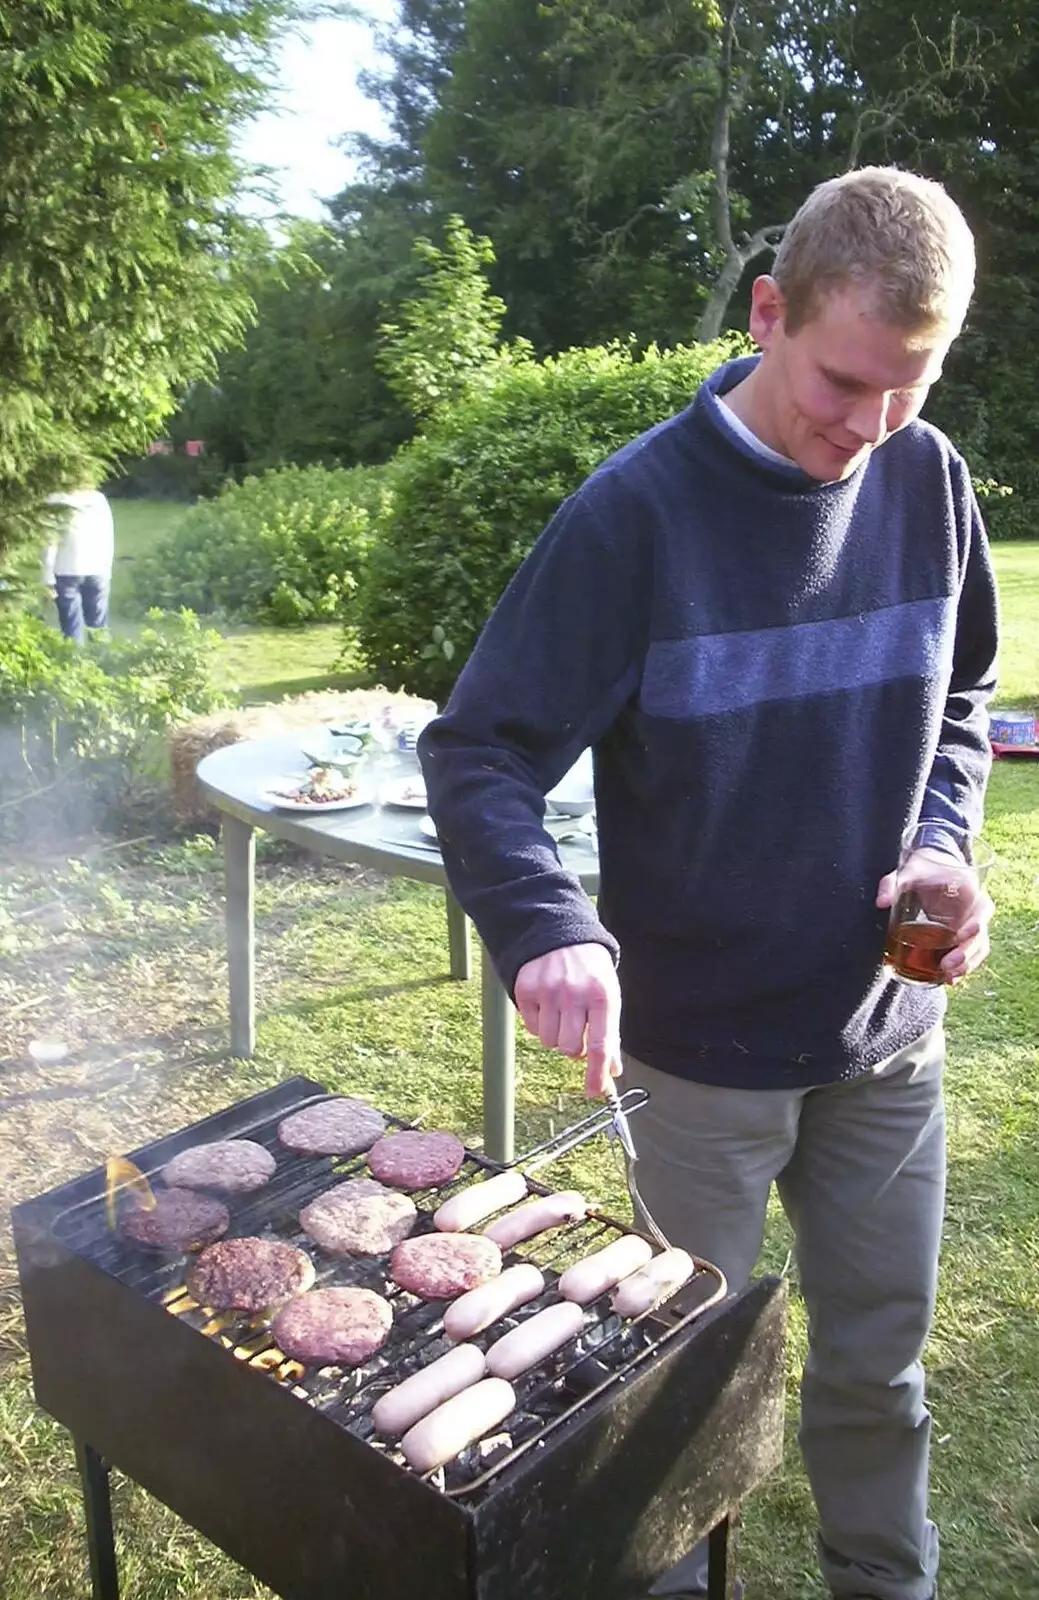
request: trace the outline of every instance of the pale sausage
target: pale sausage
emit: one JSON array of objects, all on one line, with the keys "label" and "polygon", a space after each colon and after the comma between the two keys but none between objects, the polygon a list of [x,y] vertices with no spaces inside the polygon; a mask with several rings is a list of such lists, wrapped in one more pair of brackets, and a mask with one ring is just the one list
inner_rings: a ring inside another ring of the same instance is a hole
[{"label": "pale sausage", "polygon": [[408,1463],[418,1472],[425,1473],[450,1461],[468,1445],[493,1429],[516,1407],[516,1397],[511,1385],[498,1378],[487,1378],[457,1394],[416,1423],[404,1436],[400,1447]]},{"label": "pale sausage", "polygon": [[505,1250],[552,1227],[583,1218],[588,1210],[586,1199],[577,1191],[562,1191],[528,1201],[497,1220],[484,1230],[484,1234]]},{"label": "pale sausage", "polygon": [[564,1301],[550,1306],[531,1317],[492,1344],[487,1353],[487,1371],[499,1377],[513,1379],[545,1359],[580,1333],[585,1319],[579,1305]]},{"label": "pale sausage", "polygon": [[544,1277],[536,1266],[526,1263],[508,1268],[498,1277],[465,1293],[448,1307],[444,1314],[444,1329],[450,1339],[459,1341],[471,1338],[511,1311],[533,1299],[544,1290]]},{"label": "pale sausage", "polygon": [[651,1310],[672,1296],[692,1275],[695,1269],[691,1256],[682,1249],[670,1248],[656,1255],[646,1264],[621,1282],[611,1297],[611,1308],[619,1315],[627,1318],[636,1317]]},{"label": "pale sausage", "polygon": [[372,1410],[372,1422],[378,1432],[391,1437],[399,1436],[444,1402],[483,1378],[487,1369],[483,1352],[474,1345],[461,1344],[396,1386],[378,1400]]},{"label": "pale sausage", "polygon": [[646,1263],[652,1257],[653,1251],[648,1241],[637,1235],[623,1235],[600,1250],[576,1263],[564,1271],[559,1280],[558,1289],[563,1298],[584,1305],[590,1303]]},{"label": "pale sausage", "polygon": [[474,1226],[496,1211],[523,1199],[527,1192],[527,1183],[522,1173],[515,1170],[509,1170],[476,1184],[469,1186],[447,1200],[435,1211],[433,1221],[437,1229],[450,1232],[465,1230]]}]

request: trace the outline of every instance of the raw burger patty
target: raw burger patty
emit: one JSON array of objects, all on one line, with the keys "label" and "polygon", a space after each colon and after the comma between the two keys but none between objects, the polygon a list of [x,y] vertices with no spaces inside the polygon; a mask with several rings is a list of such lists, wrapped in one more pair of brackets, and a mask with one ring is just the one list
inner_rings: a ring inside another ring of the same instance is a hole
[{"label": "raw burger patty", "polygon": [[124,1237],[141,1246],[177,1253],[199,1249],[222,1237],[229,1225],[230,1217],[225,1205],[214,1197],[183,1188],[158,1189],[154,1192],[155,1206],[149,1210],[137,1201],[120,1220],[119,1229]]},{"label": "raw burger patty", "polygon": [[188,1291],[200,1304],[218,1310],[261,1311],[269,1306],[279,1304],[311,1287],[315,1276],[312,1262],[303,1252],[283,1242],[246,1237],[221,1241],[206,1248],[198,1258],[187,1277]]},{"label": "raw burger patty", "polygon": [[328,1252],[340,1255],[384,1255],[411,1233],[417,1217],[416,1206],[407,1196],[368,1178],[361,1178],[343,1183],[321,1194],[301,1211],[299,1220],[307,1235]]},{"label": "raw burger patty", "polygon": [[278,1126],[278,1137],[282,1144],[296,1153],[312,1156],[336,1155],[349,1156],[366,1151],[385,1132],[386,1120],[382,1114],[362,1101],[345,1097],[322,1101],[308,1106],[284,1119]]},{"label": "raw burger patty", "polygon": [[162,1172],[163,1181],[170,1187],[180,1186],[195,1189],[214,1189],[231,1193],[244,1193],[263,1187],[274,1173],[276,1164],[273,1156],[265,1147],[245,1139],[217,1141],[191,1147],[180,1152],[167,1163]]},{"label": "raw burger patty", "polygon": [[356,1287],[329,1287],[298,1296],[279,1312],[272,1322],[272,1333],[283,1353],[308,1365],[337,1364],[355,1366],[362,1364],[384,1344],[392,1324],[392,1308],[383,1297],[371,1291]]},{"label": "raw burger patty", "polygon": [[375,1177],[386,1184],[406,1190],[417,1190],[437,1186],[452,1179],[461,1168],[465,1153],[463,1143],[454,1135],[447,1132],[426,1132],[407,1130],[383,1136],[368,1152],[368,1164]]},{"label": "raw burger patty", "polygon": [[393,1251],[389,1274],[399,1286],[427,1300],[453,1298],[499,1275],[503,1266],[500,1248],[490,1240],[478,1235],[435,1233],[405,1240]]}]

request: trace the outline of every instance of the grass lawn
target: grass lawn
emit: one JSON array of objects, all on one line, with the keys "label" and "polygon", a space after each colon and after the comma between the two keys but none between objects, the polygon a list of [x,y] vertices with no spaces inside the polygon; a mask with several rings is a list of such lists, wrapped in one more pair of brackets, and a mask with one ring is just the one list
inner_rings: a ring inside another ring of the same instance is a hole
[{"label": "grass lawn", "polygon": [[[259,839],[257,894],[259,1030],[257,1056],[245,1063],[228,1059],[219,851],[205,835],[195,840],[85,844],[75,860],[0,861],[0,1191],[11,1203],[297,1071],[476,1138],[480,1127],[479,985],[448,982],[442,898],[431,889],[301,858]],[[949,1200],[938,1312],[929,1358],[935,1429],[933,1507],[943,1538],[942,1600],[1035,1600],[1039,1586],[1039,991],[1035,976],[1039,915],[1039,763],[1003,761],[992,773],[987,833],[1004,863],[992,886],[999,910],[991,961],[951,1001],[949,1023]],[[6,1600],[79,1600],[87,1588],[81,1513],[70,1441],[34,1404],[9,1229],[0,1214],[0,1598]],[[804,1353],[803,1317],[795,1294],[791,1307],[787,1462],[747,1505],[740,1558],[749,1600],[825,1600],[814,1564],[812,1507],[795,1448],[796,1389]],[[266,1600],[267,1591],[135,1486],[115,1476],[115,1511],[126,1600]],[[1007,633],[1003,702],[1039,704],[1039,545],[997,547]],[[583,1108],[577,1068],[522,1038],[518,1053],[519,1148],[575,1117]],[[611,1151],[598,1148],[570,1158],[557,1175],[621,1211],[624,1187]],[[777,1272],[787,1267],[790,1238],[780,1213],[772,1212],[762,1266]],[[28,1041],[52,1033],[68,1042],[67,1059],[44,1071],[30,1063]],[[287,670],[270,639],[258,685],[284,681]]]}]

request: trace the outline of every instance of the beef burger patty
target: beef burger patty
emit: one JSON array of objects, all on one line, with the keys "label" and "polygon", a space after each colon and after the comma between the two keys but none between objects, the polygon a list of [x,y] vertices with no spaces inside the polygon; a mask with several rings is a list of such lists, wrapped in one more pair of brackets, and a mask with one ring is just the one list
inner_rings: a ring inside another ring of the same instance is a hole
[{"label": "beef burger patty", "polygon": [[309,1156],[341,1155],[350,1156],[366,1151],[386,1131],[386,1119],[380,1112],[359,1099],[340,1097],[316,1102],[285,1118],[278,1126],[278,1137],[281,1143],[296,1153]]},{"label": "beef burger patty", "polygon": [[499,1275],[502,1267],[502,1256],[499,1247],[482,1235],[433,1233],[405,1240],[394,1249],[390,1265],[390,1276],[399,1286],[426,1300],[453,1298]]},{"label": "beef burger patty", "polygon": [[328,1287],[297,1296],[277,1314],[272,1323],[272,1333],[280,1349],[287,1355],[307,1365],[362,1365],[385,1343],[392,1325],[392,1308],[385,1298],[367,1289],[356,1287]]},{"label": "beef burger patty", "polygon": [[192,1267],[187,1278],[188,1292],[201,1304],[216,1310],[234,1310],[255,1313],[281,1303],[310,1288],[315,1276],[313,1265],[305,1253],[284,1242],[250,1237],[223,1240],[206,1247]]},{"label": "beef burger patty", "polygon": [[231,1193],[247,1193],[259,1188],[269,1181],[276,1168],[275,1158],[265,1147],[253,1141],[242,1139],[230,1139],[193,1146],[181,1151],[167,1163],[162,1172],[163,1181],[170,1187],[179,1186],[194,1189],[211,1189]]},{"label": "beef burger patty", "polygon": [[368,1152],[368,1164],[375,1177],[385,1183],[400,1189],[415,1190],[438,1186],[452,1179],[461,1168],[465,1154],[464,1145],[454,1134],[447,1132],[407,1130],[382,1136]]},{"label": "beef burger patty", "polygon": [[417,1218],[416,1205],[404,1194],[389,1188],[370,1178],[361,1178],[345,1182],[319,1195],[300,1212],[299,1221],[306,1234],[325,1250],[338,1255],[384,1255],[411,1233]]},{"label": "beef burger patty", "polygon": [[214,1197],[186,1188],[159,1188],[154,1191],[154,1207],[148,1208],[136,1198],[119,1220],[119,1231],[124,1237],[138,1246],[175,1253],[198,1250],[222,1237],[229,1225],[230,1217],[227,1207]]}]

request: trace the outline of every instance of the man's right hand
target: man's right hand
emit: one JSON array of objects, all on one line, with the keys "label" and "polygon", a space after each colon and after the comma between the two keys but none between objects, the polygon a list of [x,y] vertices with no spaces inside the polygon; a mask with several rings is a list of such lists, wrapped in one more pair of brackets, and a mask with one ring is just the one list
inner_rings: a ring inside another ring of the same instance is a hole
[{"label": "man's right hand", "polygon": [[573,1059],[586,1059],[585,1092],[590,1097],[605,1095],[611,1078],[620,1076],[620,990],[612,955],[601,943],[588,943],[553,950],[525,964],[518,973],[514,989],[516,1005],[525,1027],[547,1048],[556,1049]]}]

